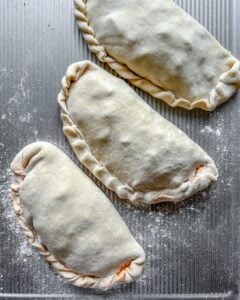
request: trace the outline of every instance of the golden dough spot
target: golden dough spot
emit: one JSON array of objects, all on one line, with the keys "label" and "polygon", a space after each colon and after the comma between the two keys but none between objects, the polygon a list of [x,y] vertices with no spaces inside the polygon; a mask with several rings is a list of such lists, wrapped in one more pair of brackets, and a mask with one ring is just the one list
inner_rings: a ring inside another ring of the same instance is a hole
[{"label": "golden dough spot", "polygon": [[233,78],[234,77],[236,76],[236,71],[232,70],[231,69],[228,73],[229,76]]}]

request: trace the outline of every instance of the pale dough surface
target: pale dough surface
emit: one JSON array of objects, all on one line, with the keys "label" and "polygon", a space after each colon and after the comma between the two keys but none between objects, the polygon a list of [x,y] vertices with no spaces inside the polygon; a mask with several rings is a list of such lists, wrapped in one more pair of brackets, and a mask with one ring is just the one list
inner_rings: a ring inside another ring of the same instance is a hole
[{"label": "pale dough surface", "polygon": [[82,286],[89,286],[106,289],[118,284],[132,281],[140,275],[144,262],[144,252],[140,246],[134,239],[129,230],[109,200],[93,182],[61,151],[53,145],[41,142],[37,142],[26,147],[17,155],[11,166],[16,178],[22,176],[19,185],[18,192],[21,205],[21,214],[27,224],[34,232],[35,236],[60,263],[73,272],[74,284]]},{"label": "pale dough surface", "polygon": [[[76,8],[75,12],[79,27],[82,31],[91,51],[97,54],[99,59],[106,62],[122,76],[128,79],[134,84],[158,98],[162,99],[172,106],[182,106],[190,109],[196,107],[211,110],[234,94],[240,83],[240,70],[239,61],[232,56],[230,52],[223,48],[209,32],[188,14],[181,9],[171,0],[105,0],[104,4],[98,0],[75,0]],[[140,77],[135,78],[131,71]]]},{"label": "pale dough surface", "polygon": [[[218,173],[213,161],[205,152],[179,129],[162,117],[142,100],[124,81],[110,74],[92,63],[86,61],[71,65],[63,81],[63,89],[59,96],[59,102],[63,110],[62,116],[65,134],[68,138],[80,161],[84,164],[106,185],[117,192],[120,197],[135,201],[150,203],[165,201],[180,201],[190,196],[194,193],[207,187],[212,181],[216,180]],[[97,168],[94,158],[98,161],[99,166]],[[83,146],[83,139],[88,147]],[[112,176],[106,174],[106,169]],[[129,192],[123,192],[124,187]]]}]

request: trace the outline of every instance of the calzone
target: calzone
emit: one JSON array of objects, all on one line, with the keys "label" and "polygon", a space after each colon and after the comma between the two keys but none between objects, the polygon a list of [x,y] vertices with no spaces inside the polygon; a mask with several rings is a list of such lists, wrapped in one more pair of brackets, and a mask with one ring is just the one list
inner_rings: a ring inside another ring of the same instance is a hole
[{"label": "calzone", "polygon": [[56,269],[69,283],[81,287],[89,287],[103,289],[107,289],[120,284],[130,282],[138,278],[142,271],[145,258],[144,251],[132,236],[127,227],[111,203],[96,185],[61,151],[50,143],[37,142],[27,146],[16,156],[11,165],[12,170],[15,176],[15,181],[12,186],[13,205],[18,219],[29,241]]},{"label": "calzone", "polygon": [[112,75],[89,61],[83,61],[71,65],[62,81],[62,89],[58,97],[58,101],[61,107],[61,114],[64,132],[81,163],[87,167],[106,187],[116,192],[120,198],[127,199],[133,202],[140,202],[151,204],[163,201],[171,201],[175,202],[183,200],[197,192],[208,187],[210,183],[217,179],[218,171],[212,159],[197,145],[180,130],[162,117],[141,99],[129,85],[122,80]]},{"label": "calzone", "polygon": [[78,24],[91,51],[96,54],[99,60],[106,63],[120,75],[131,83],[172,106],[180,106],[188,109],[199,108],[210,111],[231,97],[240,86],[240,62],[221,46],[209,32],[171,0],[107,0],[103,1],[97,0],[75,0],[75,14]]}]

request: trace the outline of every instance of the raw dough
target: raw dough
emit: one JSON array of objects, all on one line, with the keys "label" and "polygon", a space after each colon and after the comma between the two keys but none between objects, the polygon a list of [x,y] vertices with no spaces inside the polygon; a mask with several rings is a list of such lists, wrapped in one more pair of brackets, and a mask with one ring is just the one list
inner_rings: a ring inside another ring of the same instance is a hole
[{"label": "raw dough", "polygon": [[17,155],[10,166],[15,176],[15,182],[12,186],[12,192],[14,208],[23,230],[31,244],[36,247],[67,281],[77,286],[107,289],[120,284],[130,282],[137,279],[141,273],[144,264],[145,256],[144,251],[134,239],[123,221],[111,203],[95,184],[61,151],[50,143],[38,142],[27,146]]},{"label": "raw dough", "polygon": [[196,144],[180,130],[162,117],[141,99],[129,85],[122,80],[112,75],[89,61],[84,61],[70,65],[62,82],[62,89],[59,95],[58,100],[62,110],[61,114],[64,132],[79,160],[107,187],[117,193],[120,198],[128,199],[133,202],[141,202],[151,204],[163,201],[178,201],[186,199],[198,191],[207,188],[211,182],[217,180],[218,172],[212,159]]},{"label": "raw dough", "polygon": [[180,106],[188,109],[199,108],[207,110],[211,110],[231,97],[240,85],[240,62],[221,46],[209,32],[171,0],[107,0],[103,2],[98,0],[75,0],[75,14],[79,28],[81,29],[91,51],[96,54],[99,60],[106,63],[119,74],[136,86],[144,90],[155,97],[163,100],[172,106]]}]

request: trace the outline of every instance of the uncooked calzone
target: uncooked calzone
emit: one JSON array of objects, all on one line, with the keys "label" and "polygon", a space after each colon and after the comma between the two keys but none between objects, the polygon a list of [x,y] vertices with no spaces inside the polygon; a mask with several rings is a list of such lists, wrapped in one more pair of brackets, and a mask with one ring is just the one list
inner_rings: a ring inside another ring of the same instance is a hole
[{"label": "uncooked calzone", "polygon": [[144,251],[134,239],[123,221],[111,203],[95,184],[61,151],[53,145],[42,142],[37,142],[27,146],[17,155],[11,165],[15,178],[15,182],[12,186],[13,205],[19,221],[29,241],[56,269],[68,282],[77,286],[105,289],[137,279],[141,273],[144,264],[145,256]]},{"label": "uncooked calzone", "polygon": [[63,123],[63,130],[78,158],[105,186],[117,193],[120,198],[127,199],[133,202],[140,202],[151,204],[163,201],[178,201],[183,200],[197,192],[208,187],[211,182],[217,180],[218,172],[212,159],[196,144],[180,130],[162,117],[141,99],[129,85],[122,80],[112,75],[89,61],[84,61],[70,65],[62,82],[62,89],[58,97],[58,101],[61,107],[61,115]]},{"label": "uncooked calzone", "polygon": [[91,51],[96,54],[99,60],[106,63],[120,75],[136,86],[144,90],[155,97],[163,100],[171,106],[180,106],[187,109],[200,108],[206,110],[211,110],[231,97],[240,86],[240,62],[221,46],[209,32],[171,0],[90,0],[75,0],[75,14],[78,25],[84,36]]}]

